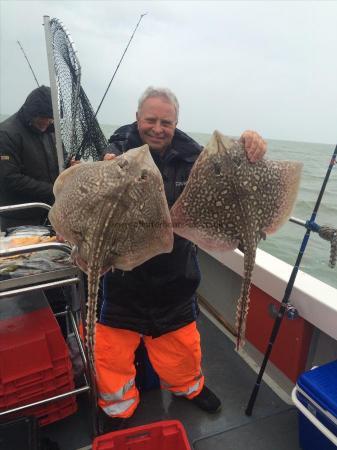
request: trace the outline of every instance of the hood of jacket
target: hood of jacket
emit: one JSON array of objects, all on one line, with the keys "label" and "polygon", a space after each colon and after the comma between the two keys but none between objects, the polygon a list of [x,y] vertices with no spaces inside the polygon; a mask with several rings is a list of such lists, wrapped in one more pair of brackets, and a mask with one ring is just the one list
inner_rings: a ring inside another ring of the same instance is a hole
[{"label": "hood of jacket", "polygon": [[18,112],[19,118],[26,126],[30,126],[31,122],[34,117],[42,117],[53,118],[53,113],[50,87],[44,86],[40,86],[31,92],[28,96],[25,102]]}]

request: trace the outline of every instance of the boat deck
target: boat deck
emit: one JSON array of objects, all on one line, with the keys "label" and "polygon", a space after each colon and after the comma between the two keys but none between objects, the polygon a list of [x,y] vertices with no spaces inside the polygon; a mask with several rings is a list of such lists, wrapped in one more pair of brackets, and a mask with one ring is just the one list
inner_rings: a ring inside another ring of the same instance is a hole
[{"label": "boat deck", "polygon": [[[257,375],[234,350],[233,343],[202,313],[199,319],[199,328],[202,340],[203,356],[203,368],[207,384],[222,400],[222,411],[213,415],[205,413],[184,399],[173,397],[170,393],[157,389],[141,393],[141,402],[133,417],[126,420],[125,428],[148,424],[156,421],[173,419],[180,420],[185,428],[192,448],[196,450],[247,450],[299,450],[296,408],[282,401],[266,384],[262,383],[252,417],[247,417],[244,412]],[[43,428],[41,434],[58,443],[60,450],[87,450],[91,449],[90,416],[86,395],[78,397],[79,411],[74,415]]]}]

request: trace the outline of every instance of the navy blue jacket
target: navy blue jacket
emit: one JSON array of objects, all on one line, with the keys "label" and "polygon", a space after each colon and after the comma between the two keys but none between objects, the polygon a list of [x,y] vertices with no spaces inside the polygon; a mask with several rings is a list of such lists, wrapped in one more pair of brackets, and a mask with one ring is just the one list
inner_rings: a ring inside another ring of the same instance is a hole
[{"label": "navy blue jacket", "polygon": [[[104,278],[104,300],[101,314],[100,323],[114,327],[127,329],[155,337],[180,328],[190,323],[196,319],[198,310],[195,293],[200,281],[200,273],[196,253],[196,246],[185,239],[175,235],[173,251],[168,254],[162,254],[152,258],[131,271],[122,271],[108,272]],[[177,129],[174,136],[171,147],[167,149],[162,159],[156,152],[150,152],[162,175],[169,207],[171,207],[182,191],[187,181],[191,168],[202,150],[201,146],[183,132]],[[107,151],[112,153],[119,154],[133,148],[143,145],[137,129],[137,123],[120,127],[109,140],[110,144]]]}]

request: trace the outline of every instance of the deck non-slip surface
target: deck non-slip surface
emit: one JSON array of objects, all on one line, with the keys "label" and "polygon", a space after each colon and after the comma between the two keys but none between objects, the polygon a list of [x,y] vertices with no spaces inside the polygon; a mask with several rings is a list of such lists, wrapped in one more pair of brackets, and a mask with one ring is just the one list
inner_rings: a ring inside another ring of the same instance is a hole
[{"label": "deck non-slip surface", "polygon": [[[236,450],[250,449],[255,450],[298,450],[297,421],[295,409],[284,403],[264,382],[261,386],[252,417],[247,417],[244,412],[257,375],[252,370],[235,352],[233,343],[213,324],[202,314],[199,319],[199,329],[201,334],[203,353],[203,368],[207,384],[220,398],[223,406],[221,412],[211,415],[202,411],[185,399],[173,397],[170,393],[158,390],[154,390],[141,393],[141,402],[133,417],[127,420],[126,427],[132,427],[147,424],[161,420],[177,419],[181,421],[195,450],[217,449]],[[83,400],[80,404],[82,411],[71,417],[45,428],[43,434],[58,442],[61,450],[75,450],[90,444],[89,413],[83,413]]]},{"label": "deck non-slip surface", "polygon": [[281,450],[290,450],[301,449],[298,445],[297,416],[297,412],[293,407],[292,409],[264,418],[252,422],[210,437],[201,439],[196,441],[193,446],[194,450]]}]

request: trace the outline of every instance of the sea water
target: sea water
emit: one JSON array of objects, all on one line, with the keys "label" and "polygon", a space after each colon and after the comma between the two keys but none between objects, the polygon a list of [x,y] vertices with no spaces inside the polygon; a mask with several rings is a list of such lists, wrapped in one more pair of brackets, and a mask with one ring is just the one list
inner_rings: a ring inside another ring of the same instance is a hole
[{"label": "sea water", "polygon": [[[301,161],[303,165],[300,187],[292,216],[305,221],[310,219],[314,207],[333,153],[335,145],[277,140],[267,140],[268,144],[267,157],[271,159]],[[319,237],[317,233],[312,231],[299,269],[337,288],[337,266],[333,269],[329,267],[330,243]],[[259,243],[259,248],[294,266],[306,229],[302,226],[288,221],[275,234],[267,236],[266,240]],[[329,225],[337,228],[337,165],[335,165],[331,172],[330,176],[315,222],[319,225]],[[190,132],[188,134],[202,145],[206,145],[210,138],[210,134]],[[106,136],[109,137],[117,127],[103,124],[102,128]]]}]

